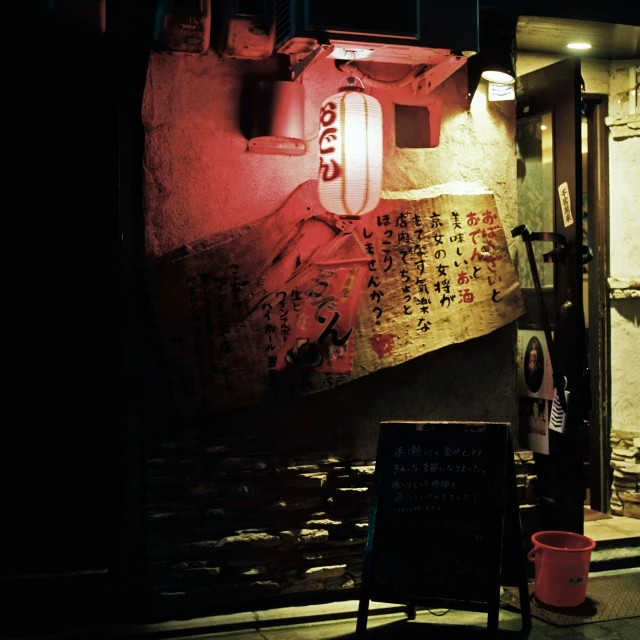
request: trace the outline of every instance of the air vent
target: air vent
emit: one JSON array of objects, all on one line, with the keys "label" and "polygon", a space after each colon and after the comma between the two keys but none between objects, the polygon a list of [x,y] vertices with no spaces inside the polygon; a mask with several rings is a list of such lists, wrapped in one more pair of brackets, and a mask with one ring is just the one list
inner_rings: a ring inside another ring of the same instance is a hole
[{"label": "air vent", "polygon": [[291,23],[292,19],[291,12],[292,4],[291,0],[277,0],[276,5],[275,37],[276,49],[280,47],[280,45],[288,41],[292,36],[292,27]]},{"label": "air vent", "polygon": [[237,0],[237,15],[247,15],[249,16],[262,15],[266,13],[265,0]]},{"label": "air vent", "polygon": [[419,0],[396,0],[377,3],[374,10],[370,0],[307,0],[306,28],[312,31],[318,30],[331,33],[378,34],[382,36],[416,40],[420,38],[420,21]]},{"label": "air vent", "polygon": [[403,64],[436,64],[444,58],[453,54],[466,56],[479,50],[478,35],[478,0],[387,0],[383,2],[368,0],[275,0],[275,52],[291,56],[306,55],[319,45],[333,45],[334,49],[330,56],[342,59],[355,59]]}]

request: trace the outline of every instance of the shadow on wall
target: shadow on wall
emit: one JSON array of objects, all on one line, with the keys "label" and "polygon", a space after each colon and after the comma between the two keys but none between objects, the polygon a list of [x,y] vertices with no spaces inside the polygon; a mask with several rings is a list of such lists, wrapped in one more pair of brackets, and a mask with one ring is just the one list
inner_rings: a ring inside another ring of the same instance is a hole
[{"label": "shadow on wall", "polygon": [[611,300],[611,308],[615,310],[620,316],[637,327],[639,323],[640,311],[640,298],[627,298],[623,299]]},{"label": "shadow on wall", "polygon": [[264,65],[242,76],[239,100],[239,117],[238,126],[244,137],[248,139],[260,135],[259,130],[264,131],[264,123],[269,114],[261,98],[260,84],[278,81],[285,81],[290,79],[286,56],[277,56],[277,67],[273,68],[269,65]]}]

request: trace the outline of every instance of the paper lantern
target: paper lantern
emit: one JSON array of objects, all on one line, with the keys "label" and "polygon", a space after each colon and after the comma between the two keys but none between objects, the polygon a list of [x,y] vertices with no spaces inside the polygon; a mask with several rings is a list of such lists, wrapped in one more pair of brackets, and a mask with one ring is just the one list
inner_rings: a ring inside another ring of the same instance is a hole
[{"label": "paper lantern", "polygon": [[340,216],[356,217],[367,213],[376,207],[380,199],[382,176],[383,143],[382,136],[382,111],[379,101],[364,93],[363,87],[356,87],[356,77],[349,77],[345,88],[325,100],[320,111],[319,144],[319,165],[318,186],[320,202],[326,210]]}]

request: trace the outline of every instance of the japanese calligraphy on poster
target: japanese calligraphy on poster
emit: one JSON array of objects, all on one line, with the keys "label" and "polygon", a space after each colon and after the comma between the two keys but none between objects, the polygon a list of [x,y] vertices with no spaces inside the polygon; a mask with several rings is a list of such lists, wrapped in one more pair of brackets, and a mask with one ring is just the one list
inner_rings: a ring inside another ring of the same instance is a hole
[{"label": "japanese calligraphy on poster", "polygon": [[217,235],[163,257],[146,268],[148,288],[167,370],[179,414],[187,416],[325,390],[385,367],[396,365],[430,351],[489,333],[524,314],[523,302],[493,195],[446,195],[418,200],[387,200],[360,221],[353,234],[336,231],[334,238],[320,244],[302,261],[298,243],[304,225],[311,221],[334,224],[317,201],[315,180],[300,185],[283,206],[265,219],[226,235]]}]

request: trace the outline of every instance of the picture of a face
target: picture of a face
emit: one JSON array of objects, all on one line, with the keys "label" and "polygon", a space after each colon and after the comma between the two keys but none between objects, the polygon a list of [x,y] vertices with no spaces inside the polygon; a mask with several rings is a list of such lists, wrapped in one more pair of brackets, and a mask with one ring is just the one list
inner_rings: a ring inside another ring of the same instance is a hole
[{"label": "picture of a face", "polygon": [[544,375],[544,358],[540,340],[534,336],[528,342],[524,357],[524,376],[526,384],[529,390],[534,393],[540,389]]}]

